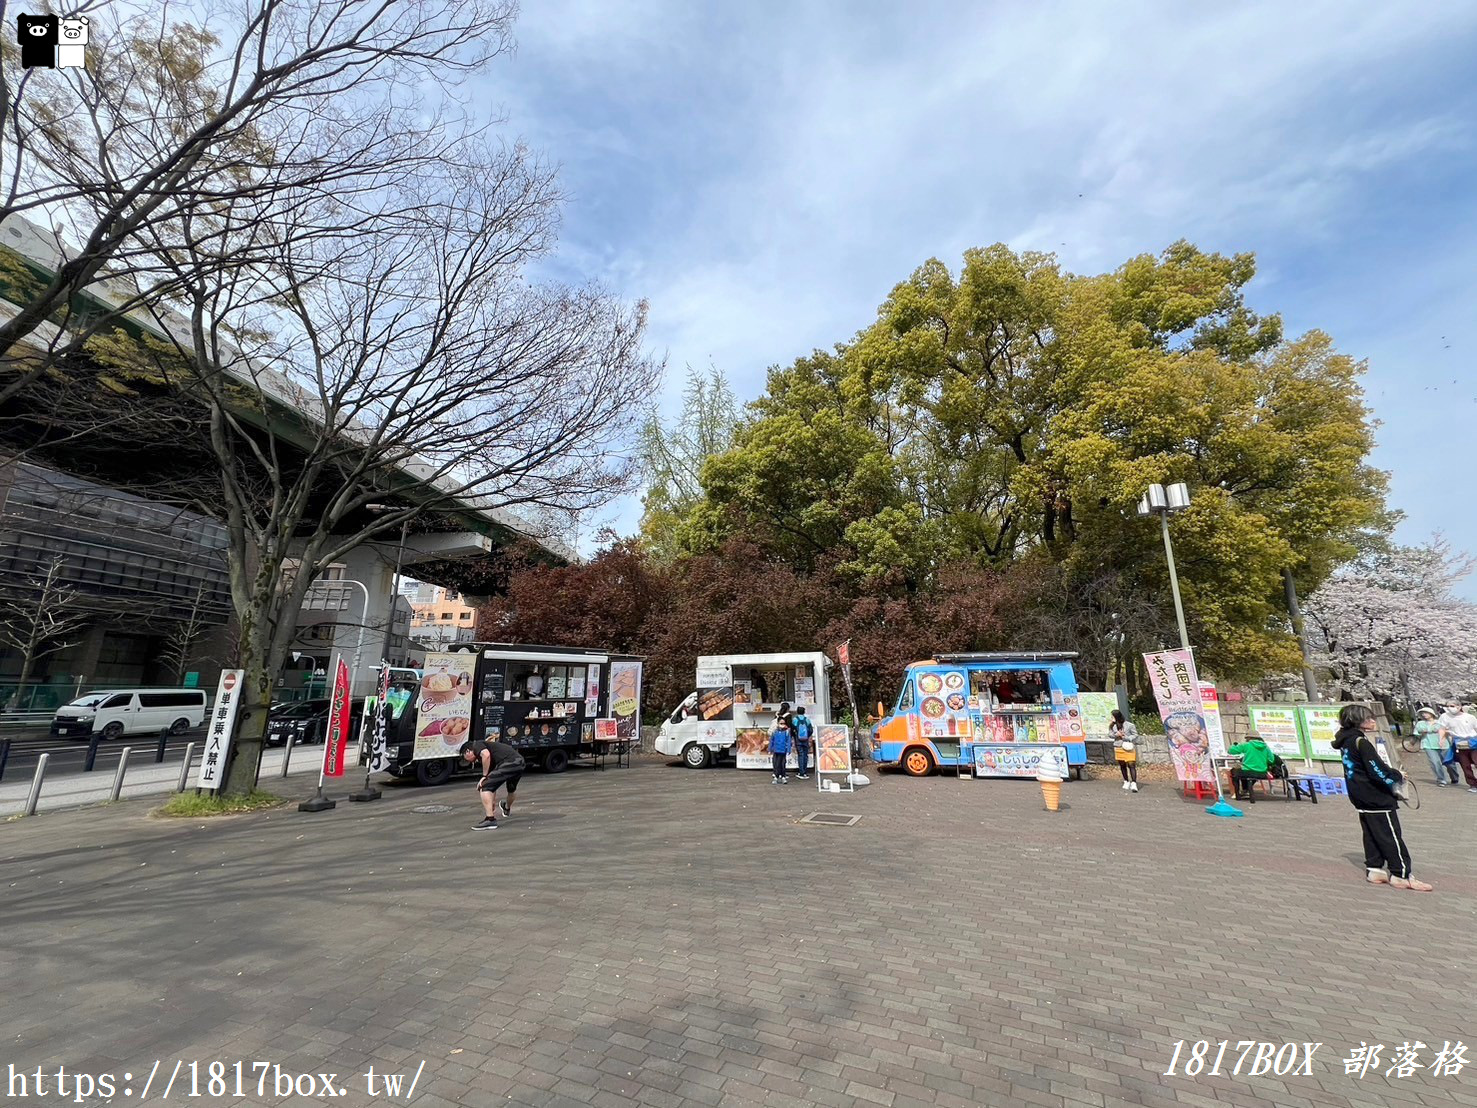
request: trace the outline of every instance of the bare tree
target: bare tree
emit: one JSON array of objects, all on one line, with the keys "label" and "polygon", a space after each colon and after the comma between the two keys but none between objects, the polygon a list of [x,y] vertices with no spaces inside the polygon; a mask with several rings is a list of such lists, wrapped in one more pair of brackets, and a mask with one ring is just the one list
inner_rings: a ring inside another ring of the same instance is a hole
[{"label": "bare tree", "polygon": [[63,557],[55,556],[44,568],[13,583],[0,598],[0,644],[19,653],[22,666],[15,689],[6,706],[12,708],[19,706],[37,662],[78,644],[77,633],[87,626],[90,616],[77,608],[78,595],[76,590],[64,582],[66,563]]},{"label": "bare tree", "polygon": [[[27,301],[0,320],[0,404],[41,379],[54,363],[132,310],[180,290],[182,256],[201,266],[248,260],[220,249],[227,228],[215,217],[241,203],[280,213],[288,202],[310,205],[317,196],[371,199],[407,167],[433,164],[445,151],[446,140],[474,128],[445,90],[510,45],[513,0],[257,0],[249,5],[206,2],[188,7],[193,23],[180,22],[181,7],[158,0],[138,8],[84,3],[91,25],[86,68],[17,71],[17,47],[6,37],[0,84],[0,219],[31,212],[56,227],[59,259],[49,279],[7,269],[23,279]],[[157,254],[162,245],[180,250],[171,263]],[[0,21],[11,23],[10,5],[0,0]],[[97,294],[84,305],[77,297],[82,291]]]},{"label": "bare tree", "polygon": [[[642,352],[644,306],[623,307],[599,289],[534,284],[526,267],[550,248],[560,199],[551,174],[521,148],[497,148],[471,135],[438,167],[408,165],[371,211],[357,197],[325,198],[269,210],[240,202],[216,219],[225,233],[208,246],[252,259],[233,268],[196,256],[205,246],[159,251],[174,264],[189,316],[160,311],[158,320],[178,344],[172,358],[149,355],[153,367],[201,406],[218,487],[199,508],[221,517],[228,531],[230,586],[241,635],[240,662],[247,670],[244,719],[226,788],[248,789],[255,774],[271,691],[308,590],[319,574],[355,547],[425,512],[525,510],[572,513],[603,502],[632,483],[632,466],[618,453],[660,371]],[[400,510],[375,514],[364,509],[399,492]]]},{"label": "bare tree", "polygon": [[206,603],[207,582],[203,580],[198,583],[185,617],[175,622],[165,636],[163,645],[159,653],[159,658],[169,669],[174,684],[181,683],[196,646],[208,629],[216,623]]},{"label": "bare tree", "polygon": [[[235,103],[240,83],[256,85],[267,71],[280,96],[202,152],[179,177],[200,202],[161,201],[129,225],[109,257],[148,274],[139,294],[167,343],[110,335],[109,365],[133,358],[137,374],[198,411],[198,435],[187,444],[209,461],[169,491],[225,524],[229,541],[228,573],[246,679],[242,721],[225,789],[247,791],[255,777],[271,692],[308,590],[325,569],[354,548],[425,513],[578,512],[631,485],[632,469],[621,453],[660,371],[642,352],[645,305],[623,306],[599,288],[536,283],[528,267],[553,247],[561,198],[551,172],[521,146],[501,146],[457,109],[443,68],[483,57],[507,42],[511,7],[471,3],[261,2],[246,22],[214,41],[239,44],[222,68],[215,45],[185,32],[160,37],[178,128],[193,108]],[[110,197],[122,188],[105,159],[83,160],[79,147],[67,173],[89,197]],[[279,72],[278,55],[307,58],[301,71]],[[162,135],[136,135],[141,159]],[[139,80],[125,72],[113,83],[136,94]],[[399,504],[395,511],[368,513],[372,501]],[[122,52],[138,70],[149,51]]]}]

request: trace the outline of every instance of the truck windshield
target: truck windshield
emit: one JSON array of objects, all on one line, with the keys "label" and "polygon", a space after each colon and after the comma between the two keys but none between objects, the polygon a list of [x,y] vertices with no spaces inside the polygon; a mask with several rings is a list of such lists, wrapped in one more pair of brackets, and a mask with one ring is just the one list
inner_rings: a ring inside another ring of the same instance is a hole
[{"label": "truck windshield", "polygon": [[696,707],[699,694],[694,689],[681,703],[671,716],[669,722],[673,724],[678,724],[696,714]]}]

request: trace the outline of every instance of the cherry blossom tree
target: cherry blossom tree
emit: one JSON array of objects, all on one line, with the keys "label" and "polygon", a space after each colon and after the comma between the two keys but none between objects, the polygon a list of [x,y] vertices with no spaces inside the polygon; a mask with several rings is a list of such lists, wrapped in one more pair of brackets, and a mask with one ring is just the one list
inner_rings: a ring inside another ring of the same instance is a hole
[{"label": "cherry blossom tree", "polygon": [[1341,698],[1401,699],[1410,704],[1466,693],[1477,686],[1477,605],[1455,596],[1455,587],[1477,567],[1472,557],[1456,553],[1439,536],[1427,545],[1393,548],[1362,557],[1332,577],[1306,604],[1310,660],[1328,692]]}]

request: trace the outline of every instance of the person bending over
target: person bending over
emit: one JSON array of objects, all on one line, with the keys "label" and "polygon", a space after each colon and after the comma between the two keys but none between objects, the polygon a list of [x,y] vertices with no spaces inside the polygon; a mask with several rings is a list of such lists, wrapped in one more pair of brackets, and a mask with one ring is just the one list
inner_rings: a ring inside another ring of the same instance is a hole
[{"label": "person bending over", "polygon": [[[498,827],[496,816],[499,810],[504,817],[509,816],[514,793],[527,764],[520,752],[509,744],[498,741],[470,740],[461,747],[460,753],[465,762],[479,764],[481,776],[478,782],[478,791],[486,817],[473,827],[477,830],[492,830]],[[504,793],[504,798],[499,806],[498,795],[500,791]]]}]

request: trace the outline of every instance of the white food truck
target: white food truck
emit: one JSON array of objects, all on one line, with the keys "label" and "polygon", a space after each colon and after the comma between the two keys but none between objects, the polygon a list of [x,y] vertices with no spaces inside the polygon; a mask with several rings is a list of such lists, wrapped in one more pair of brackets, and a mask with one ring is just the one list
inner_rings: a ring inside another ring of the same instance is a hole
[{"label": "white food truck", "polygon": [[698,657],[695,688],[662,724],[654,745],[658,753],[681,757],[689,767],[702,768],[731,753],[738,768],[771,768],[768,739],[781,703],[788,702],[792,708],[803,706],[815,725],[830,723],[829,658],[820,652],[710,656]]}]

